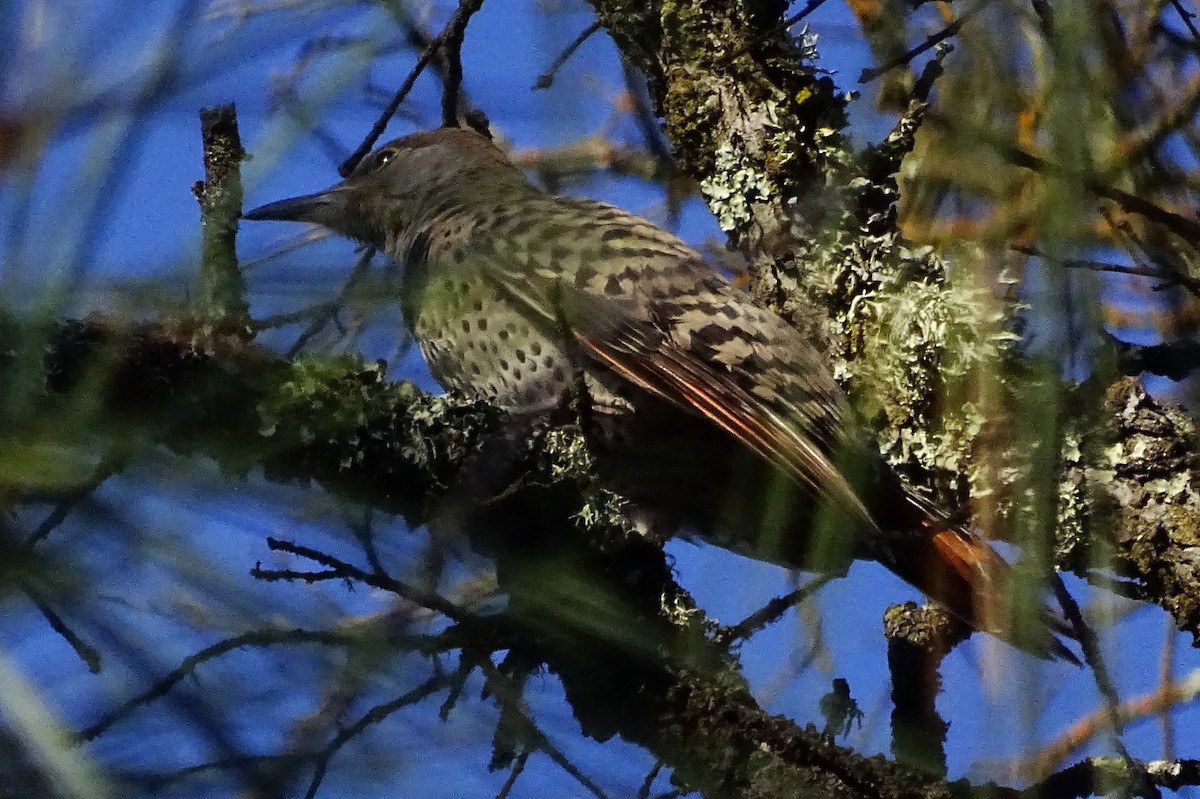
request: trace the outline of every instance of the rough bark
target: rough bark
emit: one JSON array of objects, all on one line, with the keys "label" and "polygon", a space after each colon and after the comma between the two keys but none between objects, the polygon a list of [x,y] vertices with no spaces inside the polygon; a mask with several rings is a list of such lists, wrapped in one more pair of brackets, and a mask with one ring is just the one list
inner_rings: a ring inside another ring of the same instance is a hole
[{"label": "rough bark", "polygon": [[[624,53],[646,73],[680,164],[701,186],[721,225],[750,256],[754,292],[827,347],[835,372],[877,434],[882,452],[909,481],[928,488],[945,504],[972,508],[976,518],[998,537],[1016,536],[1027,549],[1054,556],[1056,566],[1095,576],[1097,567],[1114,566],[1138,596],[1163,606],[1197,642],[1200,491],[1195,428],[1184,414],[1157,404],[1131,379],[1110,375],[1107,385],[1067,386],[1043,365],[1028,362],[1019,350],[1013,308],[996,298],[999,286],[948,277],[952,266],[928,249],[909,248],[896,227],[896,173],[926,112],[918,96],[887,139],[861,157],[846,150],[844,94],[812,65],[815,47],[791,40],[768,4],[730,4],[691,0],[661,0],[647,4],[592,0],[600,19]],[[979,253],[975,264],[959,264],[958,273],[1002,274],[1002,259]],[[1006,436],[1005,428],[1021,430],[1028,418],[1043,421],[1034,440]],[[1044,527],[1053,533],[1053,545],[1019,528]],[[1045,409],[1060,406],[1068,411],[1045,419]]]}]

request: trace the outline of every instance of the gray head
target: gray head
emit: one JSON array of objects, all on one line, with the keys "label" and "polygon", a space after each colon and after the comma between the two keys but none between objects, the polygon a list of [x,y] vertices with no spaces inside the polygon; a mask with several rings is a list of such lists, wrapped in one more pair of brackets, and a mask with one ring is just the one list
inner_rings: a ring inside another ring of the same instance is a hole
[{"label": "gray head", "polygon": [[253,209],[242,216],[248,220],[300,221],[321,224],[337,233],[383,248],[388,237],[403,233],[447,208],[483,200],[506,191],[532,189],[523,175],[492,142],[471,130],[444,128],[410,135],[388,143],[366,156],[345,180],[322,192],[278,201]]}]

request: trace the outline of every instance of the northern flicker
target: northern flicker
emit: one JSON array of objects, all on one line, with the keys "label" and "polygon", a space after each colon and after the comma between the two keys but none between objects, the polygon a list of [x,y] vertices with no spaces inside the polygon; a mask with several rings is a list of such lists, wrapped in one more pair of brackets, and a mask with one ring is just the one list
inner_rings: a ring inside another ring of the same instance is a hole
[{"label": "northern flicker", "polygon": [[[545,413],[582,386],[604,449],[642,454],[646,469],[677,483],[675,519],[703,526],[719,515],[750,543],[755,527],[771,516],[779,540],[754,552],[790,566],[806,566],[802,527],[816,519],[830,520],[856,553],[872,556],[976,629],[988,631],[1042,656],[1074,657],[1050,634],[1019,642],[993,610],[1008,595],[1009,567],[982,538],[956,524],[902,485],[861,433],[844,395],[819,352],[782,318],[761,307],[678,238],[639,217],[605,203],[550,195],[537,188],[484,136],[462,129],[441,129],[396,139],[368,155],[344,181],[323,192],[271,203],[244,214],[246,219],[308,221],[383,250],[404,268],[403,312],[436,380],[445,388],[489,401],[519,415]],[[736,481],[746,460],[730,452],[746,453],[769,474],[786,476],[800,502],[732,504],[720,498],[719,481]],[[673,436],[671,443],[657,449],[651,439]],[[779,523],[780,514],[804,524]]]}]

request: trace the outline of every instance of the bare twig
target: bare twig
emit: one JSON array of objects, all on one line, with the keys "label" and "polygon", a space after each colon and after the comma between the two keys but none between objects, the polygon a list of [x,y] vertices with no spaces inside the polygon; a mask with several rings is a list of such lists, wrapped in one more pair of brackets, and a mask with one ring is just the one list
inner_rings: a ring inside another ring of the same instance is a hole
[{"label": "bare twig", "polygon": [[31,548],[44,539],[60,525],[75,507],[98,489],[107,479],[123,469],[129,459],[123,456],[110,455],[102,460],[88,480],[57,503],[55,507],[26,539],[23,546]]},{"label": "bare twig", "polygon": [[530,752],[526,751],[519,754],[510,769],[510,773],[500,791],[497,795],[497,799],[507,799],[513,787],[527,764]]},{"label": "bare twig", "polygon": [[[400,88],[388,103],[368,134],[356,149],[338,168],[343,178],[349,175],[365,155],[369,153],[384,131],[390,120],[411,91],[419,77],[442,47],[448,44],[455,48],[460,48],[467,23],[472,15],[481,7],[483,0],[460,0],[459,7],[441,33],[432,39],[422,52]],[[445,110],[449,97],[456,110],[459,87],[461,83],[461,64],[459,60],[457,80],[450,71],[456,67],[448,66],[445,90],[443,96],[443,122],[446,118]],[[458,49],[453,60],[458,61]]]},{"label": "bare twig", "polygon": [[56,613],[36,591],[27,586],[23,588],[26,594],[35,605],[54,631],[60,635],[70,646],[93,674],[99,673],[101,666],[101,657],[98,650],[86,642],[66,624],[64,620]]},{"label": "bare twig", "polygon": [[585,41],[598,31],[601,27],[600,21],[596,20],[581,32],[554,60],[545,71],[538,76],[532,88],[539,90],[547,89],[551,86],[557,72]]},{"label": "bare twig", "polygon": [[961,30],[962,26],[985,5],[981,3],[963,11],[956,19],[940,31],[930,36],[922,43],[899,55],[878,67],[865,69],[861,72],[858,82],[862,84],[871,82],[892,69],[906,65],[918,56],[955,35]]},{"label": "bare twig", "polygon": [[243,190],[240,175],[240,162],[246,157],[238,134],[236,110],[232,104],[201,109],[200,116],[206,180],[194,183],[193,191],[200,205],[202,230],[202,254],[199,268],[196,310],[202,318],[228,325],[233,329],[241,328],[248,334],[248,307],[245,281],[238,264],[235,242],[243,197]]},{"label": "bare twig", "polygon": [[413,603],[440,613],[454,621],[463,621],[470,618],[470,614],[435,592],[421,589],[393,578],[385,574],[369,573],[339,559],[315,549],[272,537],[267,538],[268,547],[273,551],[283,551],[311,560],[338,572],[339,577],[358,581],[370,586],[393,593]]},{"label": "bare twig", "polygon": [[310,631],[299,629],[269,629],[245,633],[214,644],[184,659],[181,664],[146,690],[105,714],[78,734],[79,741],[90,741],[138,708],[166,695],[172,688],[194,672],[204,663],[246,646],[255,646],[259,647],[308,643],[345,645],[354,643],[359,639],[350,632]]},{"label": "bare twig", "polygon": [[[997,141],[978,130],[979,137],[1012,164],[1040,173],[1078,181],[1089,191],[1097,196],[1114,201],[1126,211],[1137,214],[1161,225],[1194,245],[1200,245],[1200,221],[1182,215],[1161,207],[1150,201],[1130,193],[1105,184],[1097,178],[1088,175],[1078,174],[1024,150],[1019,146],[1002,141]],[[930,113],[928,121],[948,130],[955,131],[961,127],[957,122],[939,114]]]},{"label": "bare twig", "polygon": [[826,0],[809,0],[805,7],[795,14],[786,18],[776,25],[759,35],[754,37],[746,44],[724,57],[725,62],[732,61],[763,42],[769,37],[785,31],[805,18],[826,2]]},{"label": "bare twig", "polygon": [[348,297],[367,275],[369,266],[376,252],[373,247],[367,247],[360,256],[336,299],[331,302],[313,306],[324,311],[310,323],[286,352],[286,357],[290,359],[295,357],[302,351],[309,341],[330,323],[345,305]]},{"label": "bare twig", "polygon": [[380,722],[399,710],[417,704],[445,686],[447,677],[439,673],[433,675],[419,686],[395,699],[373,707],[355,722],[342,729],[334,739],[316,755],[314,772],[305,795],[306,799],[313,799],[322,783],[332,758],[345,744],[360,734],[369,726]]},{"label": "bare twig", "polygon": [[1134,759],[1126,747],[1121,736],[1122,724],[1120,713],[1120,700],[1093,629],[1084,620],[1078,604],[1068,591],[1060,575],[1056,572],[1051,575],[1050,583],[1063,612],[1063,616],[1071,626],[1083,652],[1085,662],[1091,669],[1104,704],[1113,739],[1113,745],[1119,757],[1124,761],[1129,773],[1129,789],[1133,794],[1149,798],[1159,795],[1143,765]]},{"label": "bare twig", "polygon": [[1170,0],[1171,4],[1175,9],[1184,25],[1195,39],[1200,43],[1200,32],[1193,21],[1197,17],[1195,13],[1187,11],[1180,0]]},{"label": "bare twig", "polygon": [[522,705],[520,694],[508,676],[503,673],[488,659],[482,659],[478,664],[488,682],[488,686],[492,694],[505,709],[525,727],[524,732],[531,743],[544,753],[564,771],[598,799],[607,799],[605,792],[573,763],[566,756],[545,734],[536,724]]},{"label": "bare twig", "polygon": [[1130,265],[1087,259],[1066,259],[1056,258],[1033,246],[1022,245],[1011,248],[1014,250],[1065,268],[1080,269],[1151,278],[1163,281],[1164,286],[1177,285],[1200,297],[1200,281],[1189,276],[1176,271],[1138,265]]},{"label": "bare twig", "polygon": [[783,596],[777,597],[733,626],[726,628],[716,635],[715,639],[718,644],[726,645],[735,641],[746,639],[777,620],[790,609],[807,600],[832,579],[829,575],[822,575]]},{"label": "bare twig", "polygon": [[483,0],[460,0],[458,9],[441,35],[446,63],[446,73],[442,101],[442,127],[458,127],[458,114],[459,92],[463,78],[461,58],[461,49],[467,26],[472,16],[481,8]]},{"label": "bare twig", "polygon": [[[1098,709],[1089,715],[1072,724],[1063,734],[1045,746],[1036,754],[1016,765],[1013,771],[1027,775],[1031,779],[1043,779],[1102,731],[1109,728],[1107,709]],[[1125,725],[1180,705],[1195,702],[1200,696],[1200,669],[1151,692],[1125,701],[1119,707],[1120,723]]]}]

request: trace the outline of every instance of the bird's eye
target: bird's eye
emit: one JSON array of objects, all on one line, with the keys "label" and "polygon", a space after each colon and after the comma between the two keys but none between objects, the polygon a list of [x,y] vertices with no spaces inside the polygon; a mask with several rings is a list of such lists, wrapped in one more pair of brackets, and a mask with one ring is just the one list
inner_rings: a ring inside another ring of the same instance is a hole
[{"label": "bird's eye", "polygon": [[393,159],[396,154],[396,150],[392,148],[383,148],[367,156],[360,164],[354,172],[363,175],[377,171],[382,168]]}]

